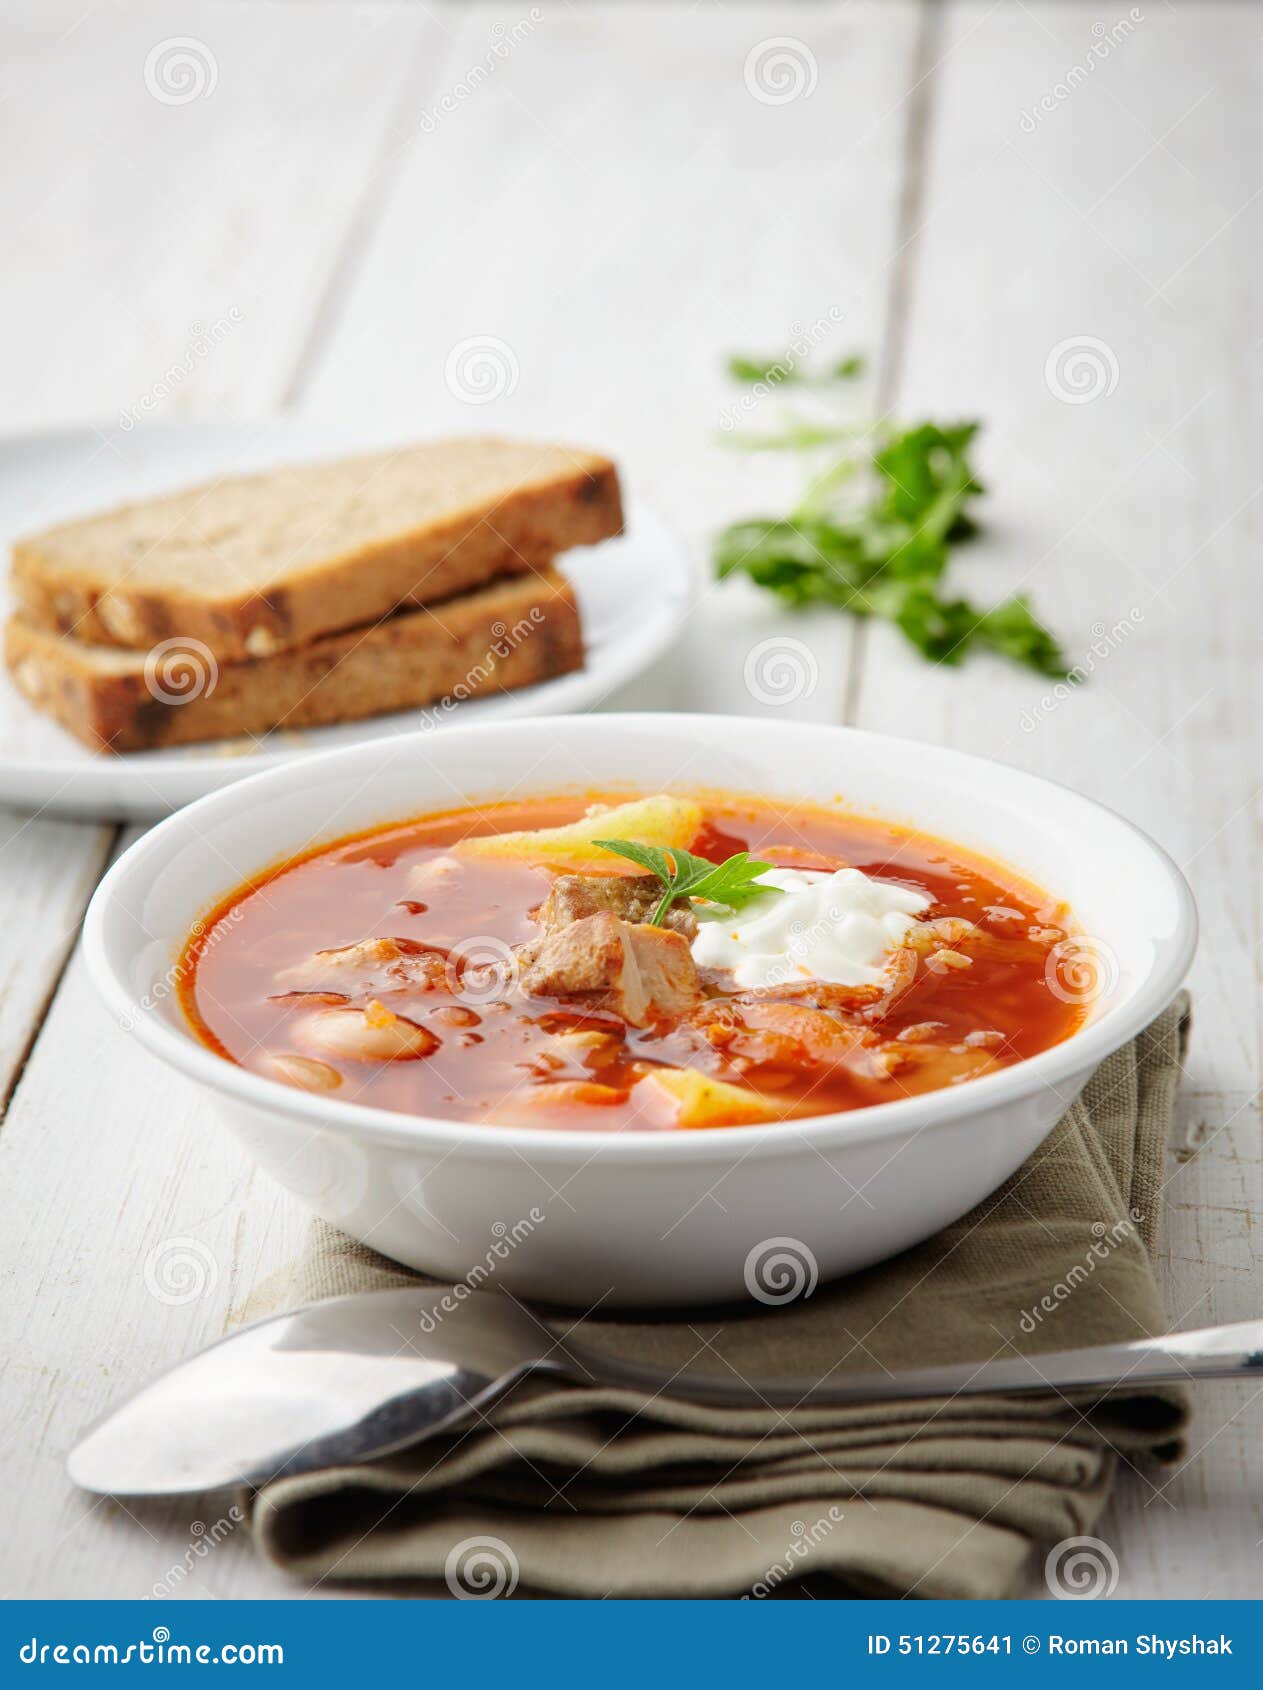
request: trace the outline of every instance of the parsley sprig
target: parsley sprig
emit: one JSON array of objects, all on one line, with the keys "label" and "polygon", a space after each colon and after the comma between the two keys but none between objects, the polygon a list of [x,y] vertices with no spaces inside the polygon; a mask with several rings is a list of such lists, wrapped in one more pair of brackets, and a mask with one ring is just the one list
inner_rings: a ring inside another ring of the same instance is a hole
[{"label": "parsley sprig", "polygon": [[748,852],[742,850],[718,865],[677,847],[666,849],[623,839],[596,839],[593,844],[635,862],[656,876],[666,889],[649,925],[662,925],[668,913],[677,902],[700,898],[730,911],[739,908],[759,895],[779,893],[780,889],[760,881],[758,877],[774,865],[751,859]]},{"label": "parsley sprig", "polygon": [[[987,610],[945,591],[944,579],[953,550],[978,532],[971,506],[986,491],[973,470],[972,453],[979,422],[858,425],[814,418],[790,418],[779,432],[725,437],[733,444],[753,450],[788,450],[811,454],[826,446],[835,454],[789,516],[748,519],[728,526],[716,538],[714,560],[721,580],[743,573],[793,607],[827,604],[859,616],[891,621],[929,661],[955,665],[974,647],[986,647],[1045,675],[1063,679],[1069,670],[1058,642],[1021,594]],[[768,372],[794,362],[731,358],[728,372],[739,379],[768,379]],[[843,360],[819,378],[797,371],[792,379],[802,386],[853,380],[852,360]]]}]

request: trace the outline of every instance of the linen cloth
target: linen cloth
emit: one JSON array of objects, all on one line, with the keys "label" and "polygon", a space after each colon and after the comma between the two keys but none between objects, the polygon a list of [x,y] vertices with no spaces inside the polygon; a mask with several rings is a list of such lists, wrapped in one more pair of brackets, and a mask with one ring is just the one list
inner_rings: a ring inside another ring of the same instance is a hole
[{"label": "linen cloth", "polygon": [[[1020,1397],[977,1396],[832,1409],[720,1409],[579,1384],[526,1381],[465,1429],[373,1463],[273,1481],[253,1500],[253,1532],[262,1552],[306,1581],[436,1581],[458,1595],[739,1597],[787,1593],[806,1578],[813,1593],[986,1599],[1019,1587],[1032,1551],[1093,1531],[1120,1463],[1177,1456],[1187,1407],[1182,1388],[1137,1387],[1096,1402],[1081,1392]],[[588,1347],[661,1369],[731,1367],[748,1380],[922,1365],[1124,1341],[1167,1329],[1153,1267],[1165,1160],[1190,1015],[1183,996],[1134,1041],[1107,1059],[1043,1145],[1010,1180],[962,1220],[905,1254],[787,1305],[591,1316],[574,1335]],[[317,1221],[289,1292],[290,1303],[421,1282],[417,1276]],[[574,1314],[538,1310],[558,1333],[573,1328]]]}]

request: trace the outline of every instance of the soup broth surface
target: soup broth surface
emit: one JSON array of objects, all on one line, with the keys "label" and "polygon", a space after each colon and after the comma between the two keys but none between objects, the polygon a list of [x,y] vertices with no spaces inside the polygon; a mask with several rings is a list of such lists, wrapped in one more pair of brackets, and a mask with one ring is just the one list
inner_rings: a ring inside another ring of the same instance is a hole
[{"label": "soup broth surface", "polygon": [[[856,992],[800,980],[774,991],[738,991],[730,978],[703,970],[704,1003],[681,1022],[637,1028],[581,1002],[526,993],[514,976],[513,950],[539,935],[533,914],[548,894],[556,872],[524,862],[462,856],[451,848],[476,835],[574,822],[593,804],[626,800],[588,794],[435,815],[350,839],[279,866],[219,905],[190,940],[179,968],[182,1007],[199,1036],[223,1057],[273,1080],[399,1113],[558,1129],[671,1131],[682,1125],[740,1125],[741,1107],[685,1124],[662,1089],[639,1083],[656,1069],[693,1069],[749,1096],[753,1119],[790,1119],[848,1110],[962,1083],[1045,1050],[1074,1032],[1087,1011],[1059,986],[1055,955],[1071,927],[1068,912],[1000,868],[939,840],[869,818],[732,796],[703,796],[704,824],[690,849],[718,863],[739,850],[773,854],[778,866],[826,871],[844,865],[924,894],[933,902],[927,917],[970,924],[970,940],[906,962],[899,990]],[[398,970],[367,965],[343,976],[311,959],[369,940],[390,940],[429,969],[424,980],[399,981]],[[363,1008],[390,1058],[360,1059],[314,1037],[332,1011]],[[610,859],[611,873],[633,867]]]}]

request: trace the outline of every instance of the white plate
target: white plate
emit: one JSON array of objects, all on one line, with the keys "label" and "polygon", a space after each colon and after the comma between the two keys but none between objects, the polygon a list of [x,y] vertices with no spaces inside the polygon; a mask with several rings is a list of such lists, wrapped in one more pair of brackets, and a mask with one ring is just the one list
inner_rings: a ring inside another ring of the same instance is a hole
[{"label": "white plate", "polygon": [[[681,541],[650,511],[631,498],[624,537],[567,554],[561,565],[577,589],[589,652],[584,669],[519,691],[465,701],[446,712],[414,710],[359,722],[265,736],[249,754],[235,754],[246,741],[119,755],[92,753],[20,697],[0,665],[0,804],[84,818],[154,819],[225,784],[311,752],[417,730],[584,709],[599,702],[650,664],[676,636],[688,607],[691,571]],[[0,440],[0,539],[6,548],[15,537],[62,520],[213,477],[392,444],[398,437],[277,419],[261,423],[217,423],[75,430]]]}]

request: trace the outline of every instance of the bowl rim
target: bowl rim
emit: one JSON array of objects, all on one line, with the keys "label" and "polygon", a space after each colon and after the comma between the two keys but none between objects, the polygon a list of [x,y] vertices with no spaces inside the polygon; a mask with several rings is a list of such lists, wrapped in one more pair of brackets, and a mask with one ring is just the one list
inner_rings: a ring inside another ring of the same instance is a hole
[{"label": "bowl rim", "polygon": [[[1147,1026],[1173,1000],[1196,949],[1198,921],[1193,893],[1177,864],[1147,833],[1116,811],[1068,786],[1005,763],[923,741],[830,723],[776,722],[754,717],[765,728],[877,742],[913,755],[929,753],[962,769],[987,769],[1060,794],[1105,816],[1162,871],[1178,911],[1172,934],[1156,942],[1154,966],[1135,991],[1100,1017],[1044,1051],[962,1085],[845,1111],[774,1122],[683,1132],[618,1132],[474,1123],[424,1115],[411,1115],[300,1091],[236,1065],[166,1020],[128,986],[107,945],[106,926],[122,887],[147,866],[175,859],[201,817],[250,804],[267,788],[340,760],[345,764],[434,739],[429,733],[377,737],[267,769],[209,793],[156,824],[121,855],[98,884],[84,918],[83,945],[89,973],[105,1004],[140,1045],[187,1077],[238,1102],[316,1128],[404,1148],[447,1147],[497,1159],[506,1152],[554,1162],[585,1162],[595,1155],[620,1161],[723,1161],[778,1154],[795,1138],[816,1153],[841,1144],[869,1144],[939,1127],[1019,1101],[1045,1087],[1059,1097],[1058,1084],[1093,1068]],[[719,713],[601,711],[445,728],[443,741],[547,731],[595,721],[613,734],[625,730],[723,730],[752,719]],[[284,860],[283,848],[266,861]]]}]

